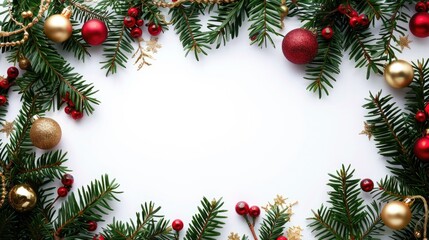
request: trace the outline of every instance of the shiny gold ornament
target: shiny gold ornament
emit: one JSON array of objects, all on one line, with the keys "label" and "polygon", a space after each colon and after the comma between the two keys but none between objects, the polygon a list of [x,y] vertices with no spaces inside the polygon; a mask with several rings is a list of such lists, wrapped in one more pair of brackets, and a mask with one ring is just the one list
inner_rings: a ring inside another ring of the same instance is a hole
[{"label": "shiny gold ornament", "polygon": [[419,239],[419,237],[420,239],[422,235],[420,231],[416,230],[414,233],[414,236]]},{"label": "shiny gold ornament", "polygon": [[24,57],[21,57],[18,62],[19,67],[23,70],[27,70],[31,68],[31,62],[29,61],[30,60]]},{"label": "shiny gold ornament", "polygon": [[287,5],[283,4],[280,6],[281,15],[283,18],[287,16],[289,12],[289,7],[288,9]]},{"label": "shiny gold ornament", "polygon": [[36,192],[32,189],[30,185],[26,184],[19,184],[17,185],[16,185],[10,190],[9,195],[9,203],[16,211],[23,212],[28,211],[34,208],[37,202],[37,197]]},{"label": "shiny gold ornament", "polygon": [[70,21],[71,14],[71,10],[67,8],[66,7],[61,14],[57,14],[53,15],[46,19],[44,26],[44,31],[47,37],[51,40],[55,42],[60,43],[65,41],[70,38],[72,34],[73,28],[72,30],[72,25]]},{"label": "shiny gold ornament", "polygon": [[412,215],[411,213],[410,206],[407,204],[401,201],[394,201],[387,203],[383,208],[381,213],[381,217],[385,225],[392,229],[396,230],[400,230],[404,228],[410,223]]},{"label": "shiny gold ornament", "polygon": [[60,125],[54,120],[50,118],[40,117],[42,118],[38,118],[34,121],[30,130],[30,138],[34,146],[35,146],[41,149],[50,149],[56,146],[60,142],[62,133]]},{"label": "shiny gold ornament", "polygon": [[386,66],[384,70],[384,77],[387,83],[392,87],[397,89],[406,87],[412,82],[414,75],[414,71],[412,65],[406,61],[402,60],[395,60]]}]

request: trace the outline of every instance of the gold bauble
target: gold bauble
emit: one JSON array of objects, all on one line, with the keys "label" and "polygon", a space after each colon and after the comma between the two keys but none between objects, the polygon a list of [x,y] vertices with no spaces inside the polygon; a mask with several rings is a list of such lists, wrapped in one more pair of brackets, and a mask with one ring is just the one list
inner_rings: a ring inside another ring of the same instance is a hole
[{"label": "gold bauble", "polygon": [[412,82],[414,75],[414,71],[412,65],[406,61],[402,60],[395,60],[386,66],[384,70],[384,77],[387,83],[392,87],[397,89],[406,87]]},{"label": "gold bauble", "polygon": [[16,185],[10,190],[9,195],[9,203],[13,209],[14,208],[16,211],[23,212],[28,211],[34,208],[37,202],[37,197],[36,192],[32,189],[30,185],[26,184],[19,184],[17,185]]},{"label": "gold bauble", "polygon": [[396,230],[400,230],[404,228],[410,223],[412,215],[411,212],[409,205],[401,201],[394,201],[387,203],[383,208],[381,213],[381,217],[385,225],[392,229]]},{"label": "gold bauble", "polygon": [[287,16],[289,12],[289,7],[288,9],[287,5],[281,5],[280,8],[281,14],[283,17]]},{"label": "gold bauble", "polygon": [[422,235],[420,231],[416,230],[414,232],[414,236],[419,239],[419,237],[420,239]]},{"label": "gold bauble", "polygon": [[65,9],[62,14],[56,14],[51,16],[46,19],[44,26],[44,31],[47,37],[51,40],[55,42],[60,43],[65,41],[70,38],[72,34],[73,28],[72,30],[72,25],[70,21],[71,11],[67,9]]},{"label": "gold bauble", "polygon": [[38,118],[34,121],[30,130],[30,138],[34,146],[43,149],[50,149],[56,146],[60,142],[62,133],[60,125],[54,120],[50,118],[40,117],[42,118]]},{"label": "gold bauble", "polygon": [[30,69],[31,65],[31,62],[29,61],[30,60],[24,57],[21,57],[18,62],[19,66],[22,70],[26,70]]}]

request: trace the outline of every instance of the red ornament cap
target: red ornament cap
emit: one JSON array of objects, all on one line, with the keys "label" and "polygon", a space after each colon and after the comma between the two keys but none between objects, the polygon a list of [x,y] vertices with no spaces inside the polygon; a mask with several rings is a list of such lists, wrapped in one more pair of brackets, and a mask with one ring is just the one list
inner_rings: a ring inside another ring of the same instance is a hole
[{"label": "red ornament cap", "polygon": [[361,189],[365,192],[369,192],[373,190],[374,188],[374,183],[371,179],[367,178],[366,178],[362,180],[361,179],[360,185]]},{"label": "red ornament cap", "polygon": [[177,219],[172,222],[172,226],[173,230],[177,231],[181,231],[183,229],[184,225],[183,221],[179,219]]},{"label": "red ornament cap", "polygon": [[241,215],[245,215],[249,213],[249,206],[246,202],[242,201],[241,201],[236,204],[235,209],[237,213],[237,214]]}]

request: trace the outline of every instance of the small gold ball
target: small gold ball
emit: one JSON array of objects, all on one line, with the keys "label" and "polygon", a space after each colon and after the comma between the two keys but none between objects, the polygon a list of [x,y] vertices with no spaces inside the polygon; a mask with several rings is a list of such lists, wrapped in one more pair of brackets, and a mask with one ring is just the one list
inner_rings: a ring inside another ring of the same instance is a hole
[{"label": "small gold ball", "polygon": [[392,87],[397,89],[407,87],[413,80],[414,75],[414,71],[412,65],[406,61],[402,60],[396,60],[387,65],[384,70],[384,77],[387,83]]},{"label": "small gold ball", "polygon": [[381,217],[385,225],[392,229],[396,230],[400,230],[404,228],[410,223],[412,215],[411,212],[410,208],[406,203],[399,201],[394,201],[387,203],[383,208],[381,213]]},{"label": "small gold ball", "polygon": [[31,127],[30,132],[30,138],[34,146],[35,146],[41,149],[50,149],[56,146],[60,142],[62,134],[61,127],[54,119],[41,117],[34,121]]},{"label": "small gold ball", "polygon": [[421,238],[421,232],[417,230],[414,232],[414,236],[417,238]]},{"label": "small gold ball", "polygon": [[65,41],[71,37],[72,33],[72,25],[69,18],[68,18],[63,15],[59,14],[55,14],[46,19],[45,23],[44,24],[44,31],[47,37],[51,40],[55,42],[60,43]]},{"label": "small gold ball", "polygon": [[289,12],[289,8],[285,5],[281,5],[280,8],[282,15],[283,16],[287,16]]},{"label": "small gold ball", "polygon": [[19,184],[17,185],[16,185],[10,190],[9,195],[9,203],[13,209],[14,208],[16,211],[23,212],[28,211],[34,208],[37,202],[37,196],[36,192],[32,189],[30,185],[26,184]]},{"label": "small gold ball", "polygon": [[30,69],[31,65],[31,63],[27,58],[23,57],[21,57],[18,62],[19,67],[23,70],[27,70]]},{"label": "small gold ball", "polygon": [[27,17],[30,18],[34,17],[33,16],[33,13],[30,11],[25,12],[27,13]]},{"label": "small gold ball", "polygon": [[21,13],[22,18],[24,18],[24,19],[28,17],[29,17],[27,12],[25,11]]}]

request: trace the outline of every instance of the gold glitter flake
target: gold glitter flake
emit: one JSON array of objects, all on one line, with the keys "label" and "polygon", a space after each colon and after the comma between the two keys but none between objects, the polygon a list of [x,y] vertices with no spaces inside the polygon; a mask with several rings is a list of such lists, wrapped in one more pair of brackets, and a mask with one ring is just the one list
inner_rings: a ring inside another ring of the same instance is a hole
[{"label": "gold glitter flake", "polygon": [[232,231],[228,237],[228,240],[240,240],[240,238],[238,234],[233,232]]},{"label": "gold glitter flake", "polygon": [[294,227],[290,227],[287,231],[287,236],[289,240],[302,240],[302,233],[303,229],[299,226],[292,226]]},{"label": "gold glitter flake", "polygon": [[0,128],[0,132],[2,132],[6,134],[6,137],[9,137],[10,135],[14,130],[14,123],[16,122],[12,121],[14,122],[8,122],[6,121],[3,123],[0,124],[4,127],[1,130]]},{"label": "gold glitter flake", "polygon": [[278,194],[274,200],[274,204],[278,206],[283,207],[284,204],[286,204],[286,198],[282,197],[284,196],[279,195]]},{"label": "gold glitter flake", "polygon": [[366,122],[364,122],[364,130],[359,133],[362,135],[367,135],[369,140],[371,140],[373,128],[373,125],[370,125]]},{"label": "gold glitter flake", "polygon": [[154,37],[150,37],[152,38],[148,41],[146,41],[146,50],[149,51],[154,52],[152,53],[157,53],[158,51],[162,46],[162,45],[158,43],[158,38]]},{"label": "gold glitter flake", "polygon": [[412,41],[408,39],[409,37],[409,35],[405,35],[407,36],[400,36],[398,41],[397,39],[397,46],[400,46],[401,50],[402,51],[403,51],[405,47],[406,48],[411,49],[409,45]]}]

